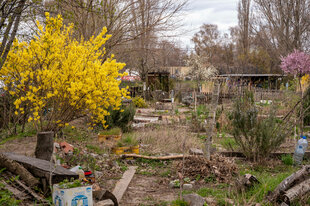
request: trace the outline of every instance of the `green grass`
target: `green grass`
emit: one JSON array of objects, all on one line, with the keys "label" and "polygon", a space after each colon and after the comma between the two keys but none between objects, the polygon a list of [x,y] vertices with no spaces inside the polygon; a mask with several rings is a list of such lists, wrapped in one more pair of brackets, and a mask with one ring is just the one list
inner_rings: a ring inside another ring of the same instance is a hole
[{"label": "green grass", "polygon": [[232,149],[234,150],[238,148],[238,146],[234,138],[229,137],[225,137],[221,139],[219,143],[227,150],[232,150]]},{"label": "green grass", "polygon": [[234,186],[231,186],[231,184],[225,183],[215,183],[208,179],[208,186],[203,187],[194,192],[198,194],[203,197],[207,197],[214,198],[218,205],[231,205],[226,201],[229,199],[234,202],[238,204],[243,205],[246,203],[262,203],[265,197],[269,191],[273,191],[284,179],[299,169],[294,167],[282,164],[272,167],[272,168],[260,165],[256,166],[252,166],[243,162],[239,164],[239,174],[243,175],[248,173],[256,176],[260,183],[255,185],[244,193],[237,193]]},{"label": "green grass", "polygon": [[86,148],[89,150],[87,151],[98,154],[104,154],[105,152],[106,151],[98,146],[89,144],[85,146],[87,147]]},{"label": "green grass", "polygon": [[160,173],[160,176],[163,177],[169,177],[173,174],[172,173],[170,169],[168,169],[165,171]]},{"label": "green grass", "polygon": [[153,168],[161,168],[166,167],[172,162],[168,160],[164,161],[159,160],[145,159],[140,158],[136,160],[136,163],[140,166],[148,167],[149,166]]},{"label": "green grass", "polygon": [[119,147],[130,146],[137,146],[138,144],[138,142],[135,137],[133,133],[126,133],[125,135],[124,133],[121,140],[117,142],[117,146]]},{"label": "green grass", "polygon": [[100,131],[99,134],[102,135],[118,135],[122,133],[120,132],[122,132],[120,128],[116,127],[112,128],[108,130]]},{"label": "green grass", "polygon": [[172,201],[170,205],[173,206],[189,206],[189,204],[183,200],[178,199],[173,201]]},{"label": "green grass", "polygon": [[288,154],[287,155],[283,155],[282,154],[281,159],[283,163],[283,164],[288,165],[293,165],[293,159],[292,155]]},{"label": "green grass", "polygon": [[197,191],[196,191],[198,195],[203,196],[201,197],[206,197],[210,196],[217,199],[221,199],[226,197],[228,196],[226,191],[222,190],[223,189],[211,188],[201,188]]},{"label": "green grass", "polygon": [[[268,168],[261,166],[257,166],[252,169],[246,169],[246,168],[240,171],[240,175],[243,175],[247,173],[254,175],[260,182],[261,183],[255,185],[245,193],[243,198],[247,200],[251,200],[251,199],[257,202],[262,202],[269,191],[273,191],[284,179],[299,169],[291,166],[281,165],[280,165],[273,168]],[[240,198],[242,197],[239,197],[239,201],[241,201]]]},{"label": "green grass", "polygon": [[82,130],[77,128],[72,128],[71,126],[68,126],[64,127],[62,131],[63,131],[63,135],[69,140],[67,141],[83,142],[87,142],[89,139],[89,134],[86,130]]}]

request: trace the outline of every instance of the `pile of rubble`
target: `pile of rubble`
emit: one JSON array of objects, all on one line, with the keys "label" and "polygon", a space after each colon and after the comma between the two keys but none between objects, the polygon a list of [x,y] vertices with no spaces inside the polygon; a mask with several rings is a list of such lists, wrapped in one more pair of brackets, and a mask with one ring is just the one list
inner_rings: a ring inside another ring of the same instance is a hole
[{"label": "pile of rubble", "polygon": [[219,182],[227,182],[232,179],[232,175],[236,174],[237,168],[236,164],[234,162],[231,158],[227,158],[219,155],[214,155],[212,156],[211,157],[211,161],[208,161],[205,157],[201,156],[191,156],[185,159],[184,162],[184,166],[182,161],[179,162],[176,167],[178,172],[182,174],[182,167],[183,169],[183,173],[184,177],[187,177],[195,179],[198,175],[202,178],[206,178],[210,177],[215,178]]}]

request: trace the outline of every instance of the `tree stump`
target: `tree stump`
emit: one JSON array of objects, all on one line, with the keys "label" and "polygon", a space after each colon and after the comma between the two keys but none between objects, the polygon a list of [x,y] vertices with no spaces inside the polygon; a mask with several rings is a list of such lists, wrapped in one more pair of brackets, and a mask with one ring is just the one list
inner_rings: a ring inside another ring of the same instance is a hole
[{"label": "tree stump", "polygon": [[53,142],[54,132],[50,131],[47,132],[39,132],[37,135],[37,142],[36,146],[35,153],[36,158],[45,160],[50,161],[52,156],[53,151],[53,147],[54,141]]}]

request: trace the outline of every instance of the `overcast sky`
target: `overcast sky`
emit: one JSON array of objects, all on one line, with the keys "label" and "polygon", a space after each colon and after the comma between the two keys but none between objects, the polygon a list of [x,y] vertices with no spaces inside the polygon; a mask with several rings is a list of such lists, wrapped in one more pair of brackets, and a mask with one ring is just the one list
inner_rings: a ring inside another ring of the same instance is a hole
[{"label": "overcast sky", "polygon": [[229,27],[236,26],[238,22],[237,17],[237,6],[238,0],[190,0],[190,1],[184,15],[183,15],[181,20],[184,26],[181,32],[183,36],[176,39],[182,42],[182,48],[187,46],[194,47],[190,40],[197,31],[199,31],[199,27],[204,23],[209,24],[217,24],[220,31],[228,32]]}]

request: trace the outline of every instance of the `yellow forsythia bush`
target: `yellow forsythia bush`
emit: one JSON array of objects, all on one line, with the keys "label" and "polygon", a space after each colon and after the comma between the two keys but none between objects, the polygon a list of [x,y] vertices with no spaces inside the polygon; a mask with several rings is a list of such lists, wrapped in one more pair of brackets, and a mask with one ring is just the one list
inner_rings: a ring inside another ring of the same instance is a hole
[{"label": "yellow forsythia bush", "polygon": [[74,118],[76,114],[86,113],[91,114],[94,122],[98,122],[105,123],[104,118],[108,114],[107,109],[111,106],[116,109],[121,106],[121,101],[122,97],[127,97],[127,90],[119,88],[120,80],[117,79],[124,74],[118,73],[126,64],[116,62],[113,55],[103,62],[101,58],[105,53],[104,46],[105,42],[110,38],[110,35],[105,35],[107,31],[105,27],[98,36],[92,38],[88,41],[83,40],[79,41],[75,40],[71,37],[73,25],[65,26],[60,15],[52,19],[47,12],[46,17],[46,26],[44,27],[37,22],[39,29],[36,36],[29,42],[23,42],[15,41],[6,61],[4,66],[0,72],[0,79],[4,82],[6,90],[9,90],[10,94],[18,97],[14,103],[18,111],[16,113],[24,113],[24,106],[30,110],[29,122],[34,122],[38,130],[43,131],[54,130],[65,125]]},{"label": "yellow forsythia bush", "polygon": [[145,101],[142,97],[134,97],[136,98],[132,98],[134,99],[132,100],[134,104],[137,108],[147,108],[147,105]]}]

